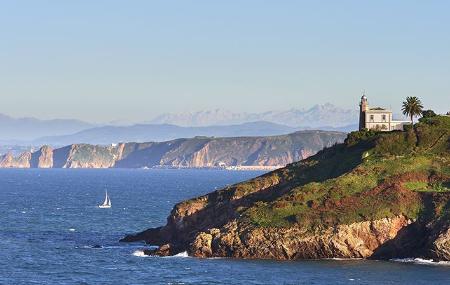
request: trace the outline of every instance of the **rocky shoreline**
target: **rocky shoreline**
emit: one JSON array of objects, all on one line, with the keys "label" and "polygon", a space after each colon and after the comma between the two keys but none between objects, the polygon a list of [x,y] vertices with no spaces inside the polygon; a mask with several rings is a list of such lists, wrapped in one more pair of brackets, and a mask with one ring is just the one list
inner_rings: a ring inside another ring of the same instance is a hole
[{"label": "rocky shoreline", "polygon": [[[304,259],[355,258],[387,260],[397,258],[416,258],[431,259],[435,261],[450,261],[450,221],[441,218],[436,221],[414,220],[402,215],[388,218],[339,225],[312,232],[308,229],[297,226],[286,228],[263,228],[240,222],[238,218],[233,219],[221,226],[208,225],[216,216],[209,220],[199,217],[193,225],[191,217],[194,213],[186,216],[171,215],[167,226],[152,229],[133,235],[126,236],[121,242],[145,241],[147,244],[159,246],[157,248],[144,250],[144,254],[162,256],[175,255],[185,251],[191,256],[202,258],[219,257],[227,257],[249,259],[266,259],[289,260]],[[192,208],[177,208],[177,212],[191,213]],[[437,199],[450,199],[450,193]],[[422,197],[427,200],[431,197]]]},{"label": "rocky shoreline", "polygon": [[152,250],[146,250],[144,254],[165,256],[187,251],[189,255],[202,258],[215,257],[226,257],[250,259],[274,259],[281,260],[339,258],[389,259],[398,258],[420,258],[450,262],[450,118],[437,118],[436,121],[417,124],[414,129],[403,132],[383,133],[351,133],[345,143],[328,148],[309,158],[250,180],[175,205],[164,226],[125,236],[121,242],[144,241],[159,248]]}]

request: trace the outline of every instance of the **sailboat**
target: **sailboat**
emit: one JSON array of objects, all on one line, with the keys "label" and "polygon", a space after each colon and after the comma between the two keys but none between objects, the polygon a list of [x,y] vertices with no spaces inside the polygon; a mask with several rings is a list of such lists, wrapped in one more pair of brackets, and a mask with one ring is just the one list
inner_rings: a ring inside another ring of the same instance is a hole
[{"label": "sailboat", "polygon": [[104,203],[103,201],[103,204],[102,204],[97,207],[102,208],[111,208],[111,201],[108,195],[107,191],[106,191]]}]

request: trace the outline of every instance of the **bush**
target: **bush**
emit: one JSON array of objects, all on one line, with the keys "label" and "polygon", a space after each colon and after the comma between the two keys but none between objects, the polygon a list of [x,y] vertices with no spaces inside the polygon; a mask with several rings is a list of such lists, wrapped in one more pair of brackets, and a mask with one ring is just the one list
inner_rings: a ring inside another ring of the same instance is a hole
[{"label": "bush", "polygon": [[432,110],[425,110],[423,111],[422,112],[422,118],[429,118],[437,116],[437,114]]},{"label": "bush", "polygon": [[395,156],[409,154],[413,150],[416,145],[417,139],[413,129],[402,132],[396,132],[386,133],[382,135],[376,140],[376,144],[374,152],[378,155],[385,156],[390,156],[394,155]]},{"label": "bush", "polygon": [[362,141],[367,141],[367,140],[375,137],[379,132],[371,129],[370,130],[366,129],[359,131],[355,131],[348,134],[347,138],[345,139],[345,143],[347,146],[351,146],[356,144]]}]

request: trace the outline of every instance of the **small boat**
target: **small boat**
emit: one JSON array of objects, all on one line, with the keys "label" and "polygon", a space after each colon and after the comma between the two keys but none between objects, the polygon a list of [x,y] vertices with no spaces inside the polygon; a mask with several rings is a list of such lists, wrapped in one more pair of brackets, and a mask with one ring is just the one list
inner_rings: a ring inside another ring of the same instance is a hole
[{"label": "small boat", "polygon": [[104,204],[102,204],[97,207],[102,208],[111,208],[111,201],[108,195],[107,190],[106,192],[105,199],[103,203]]}]

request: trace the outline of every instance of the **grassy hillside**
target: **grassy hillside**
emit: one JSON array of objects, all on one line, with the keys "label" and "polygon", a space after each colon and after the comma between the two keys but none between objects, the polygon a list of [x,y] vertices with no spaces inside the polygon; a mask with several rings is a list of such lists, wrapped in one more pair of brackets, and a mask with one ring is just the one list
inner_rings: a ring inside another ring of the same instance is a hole
[{"label": "grassy hillside", "polygon": [[[402,215],[415,219],[425,210],[420,196],[404,192],[441,193],[450,191],[450,117],[434,117],[422,121],[404,132],[380,133],[372,131],[352,132],[344,143],[324,150],[309,159],[291,165],[282,172],[275,172],[269,175],[286,175],[291,187],[287,193],[272,201],[260,201],[243,212],[243,217],[256,226],[269,227],[284,227],[296,223],[310,228],[325,227],[335,225]],[[441,215],[450,207],[445,199],[441,204],[435,206],[440,210],[436,214]]]}]

